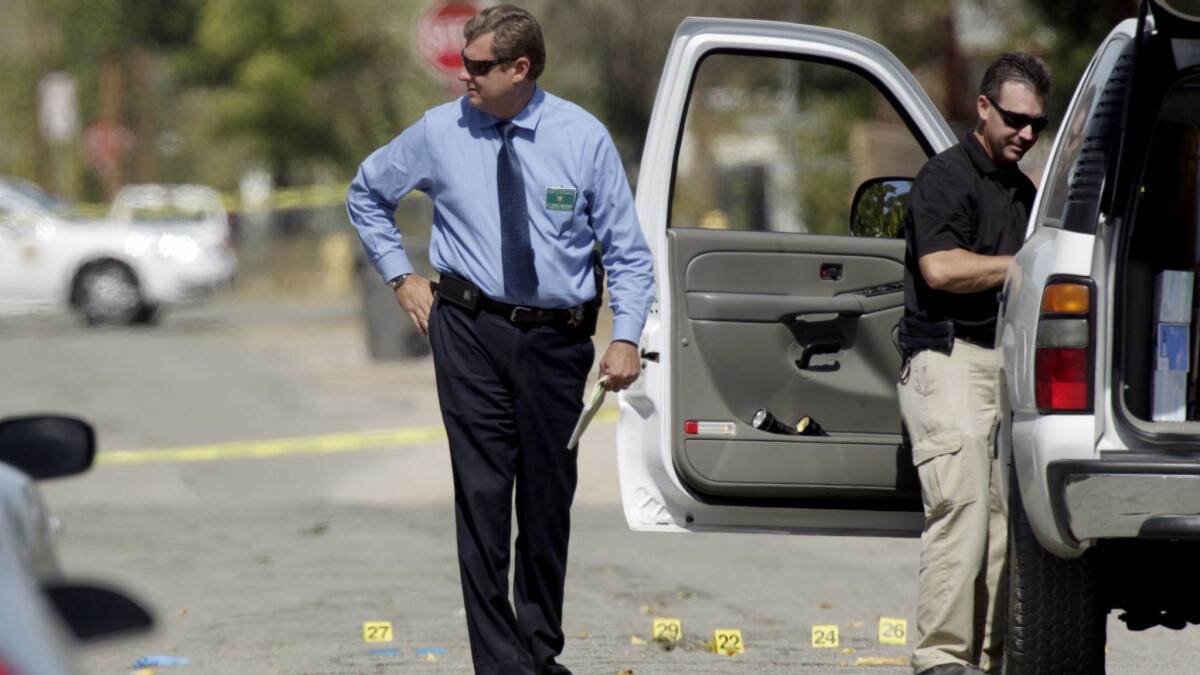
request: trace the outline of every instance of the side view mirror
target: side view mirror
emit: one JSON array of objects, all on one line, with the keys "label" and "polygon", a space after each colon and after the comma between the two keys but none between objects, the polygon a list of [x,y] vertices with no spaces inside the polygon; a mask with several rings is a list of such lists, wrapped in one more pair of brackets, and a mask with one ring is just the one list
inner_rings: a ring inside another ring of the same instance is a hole
[{"label": "side view mirror", "polygon": [[87,470],[92,464],[96,449],[95,434],[90,424],[78,418],[53,415],[41,415],[10,418],[0,421],[0,461],[11,465],[35,479],[51,478],[77,474]]},{"label": "side view mirror", "polygon": [[149,612],[134,600],[115,590],[95,585],[56,583],[43,586],[44,593],[72,633],[80,641],[112,636],[128,632],[145,630],[153,627],[154,621]]},{"label": "side view mirror", "polygon": [[905,177],[877,177],[863,182],[856,191],[852,202],[850,229],[852,235],[858,237],[889,238],[903,238],[903,228],[907,199],[912,187],[913,179]]}]

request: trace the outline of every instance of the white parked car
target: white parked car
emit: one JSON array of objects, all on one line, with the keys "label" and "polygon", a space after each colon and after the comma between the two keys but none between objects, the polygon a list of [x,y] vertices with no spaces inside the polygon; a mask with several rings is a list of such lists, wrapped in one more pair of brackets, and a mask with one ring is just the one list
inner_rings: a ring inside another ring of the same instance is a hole
[{"label": "white parked car", "polygon": [[153,620],[144,608],[122,593],[97,585],[68,582],[62,575],[54,548],[55,522],[46,509],[34,480],[70,475],[87,470],[95,454],[95,438],[91,426],[78,419],[56,416],[37,416],[0,420],[0,599],[0,673],[15,675],[71,675],[77,672],[72,657],[76,642],[152,627]]},{"label": "white parked car", "polygon": [[236,269],[227,216],[216,191],[198,186],[129,186],[119,193],[106,220],[86,220],[75,217],[64,203],[22,179],[0,178],[0,315],[71,308],[91,324],[148,322],[163,307],[197,298],[231,282]]},{"label": "white parked car", "polygon": [[[925,160],[958,140],[909,71],[881,45],[845,32],[792,24],[724,19],[686,19],[675,34],[657,94],[640,169],[636,206],[655,259],[659,297],[641,339],[645,373],[620,399],[618,455],[624,512],[631,529],[652,531],[709,531],[914,536],[923,528],[920,488],[895,397],[900,360],[891,333],[903,311],[904,240],[896,229],[911,180]],[[1154,279],[1164,269],[1196,269],[1200,224],[1200,17],[1175,11],[1168,0],[1149,0],[1150,13],[1122,23],[1102,42],[1075,93],[1052,149],[1024,244],[1003,290],[997,343],[1003,354],[1004,412],[995,450],[1010,460],[1010,587],[1006,673],[1103,672],[1106,617],[1115,608],[1133,629],[1200,622],[1200,589],[1193,581],[1200,553],[1200,414],[1181,422],[1154,421],[1151,411],[1154,353]],[[1199,367],[1192,330],[1192,369]]]}]

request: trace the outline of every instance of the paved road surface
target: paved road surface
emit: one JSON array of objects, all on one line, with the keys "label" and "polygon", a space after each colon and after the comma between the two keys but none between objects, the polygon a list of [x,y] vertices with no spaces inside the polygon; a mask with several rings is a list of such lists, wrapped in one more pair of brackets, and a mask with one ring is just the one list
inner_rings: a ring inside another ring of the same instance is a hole
[{"label": "paved road surface", "polygon": [[[87,331],[62,318],[5,319],[0,325],[0,411],[7,414],[52,410],[84,414],[98,427],[102,461],[89,475],[45,484],[46,497],[63,521],[62,561],[72,575],[116,581],[154,607],[160,624],[155,633],[90,647],[79,659],[88,674],[128,673],[135,657],[162,654],[188,657],[192,665],[160,673],[464,673],[470,670],[453,545],[451,487],[429,362],[370,364],[350,305],[256,305],[227,302],[171,314],[156,328]],[[916,540],[741,535],[653,535],[628,532],[618,502],[611,420],[590,433],[583,444],[565,616],[568,641],[563,661],[580,674],[819,673],[906,673],[907,648],[878,644],[875,625],[880,616],[906,618],[915,629]],[[1196,631],[1129,634],[1115,618],[1110,621],[1110,673],[1195,673],[1200,646]],[[653,616],[681,618],[686,640],[675,650],[631,643],[632,636],[647,638]],[[706,653],[701,642],[717,628],[742,629],[746,653],[733,658]],[[391,644],[364,644],[360,625],[371,620],[391,621],[397,637]],[[839,625],[840,647],[817,650],[810,645],[813,625]],[[417,657],[421,646],[446,650],[435,663]],[[255,442],[327,435],[332,438],[269,445]],[[394,656],[368,653],[380,647],[397,650]]]}]

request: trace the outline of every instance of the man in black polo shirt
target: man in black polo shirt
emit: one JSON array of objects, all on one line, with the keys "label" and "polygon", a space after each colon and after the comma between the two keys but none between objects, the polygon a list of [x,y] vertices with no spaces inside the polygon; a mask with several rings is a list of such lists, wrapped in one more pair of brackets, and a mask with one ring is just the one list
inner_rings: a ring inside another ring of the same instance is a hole
[{"label": "man in black polo shirt", "polygon": [[978,124],[957,145],[931,159],[917,176],[909,199],[906,226],[905,316],[899,331],[906,362],[898,385],[901,413],[912,442],[913,458],[921,480],[925,517],[919,577],[918,640],[912,659],[914,672],[931,675],[999,671],[1004,639],[1007,508],[1003,470],[993,452],[992,432],[998,420],[996,399],[1000,361],[994,346],[998,293],[1013,255],[1021,246],[1036,187],[1015,165],[1035,143],[1047,120],[1043,111],[1051,80],[1043,61],[1029,54],[1012,53],[1001,56],[985,73],[977,100]]}]

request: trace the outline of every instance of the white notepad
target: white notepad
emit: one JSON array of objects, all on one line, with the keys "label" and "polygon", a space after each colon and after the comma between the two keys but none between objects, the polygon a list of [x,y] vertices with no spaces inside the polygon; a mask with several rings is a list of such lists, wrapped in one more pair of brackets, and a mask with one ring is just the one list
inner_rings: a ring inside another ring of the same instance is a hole
[{"label": "white notepad", "polygon": [[576,448],[581,437],[603,403],[606,393],[605,385],[607,380],[606,376],[598,379],[585,403],[584,408],[573,431],[567,446],[568,450]]}]

